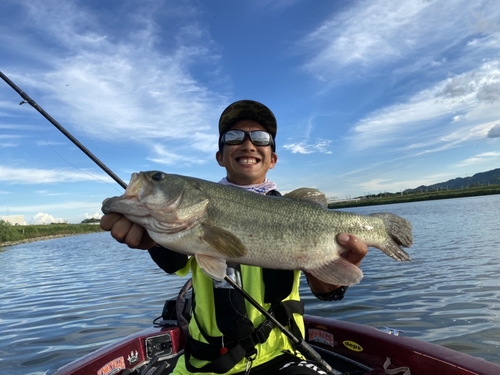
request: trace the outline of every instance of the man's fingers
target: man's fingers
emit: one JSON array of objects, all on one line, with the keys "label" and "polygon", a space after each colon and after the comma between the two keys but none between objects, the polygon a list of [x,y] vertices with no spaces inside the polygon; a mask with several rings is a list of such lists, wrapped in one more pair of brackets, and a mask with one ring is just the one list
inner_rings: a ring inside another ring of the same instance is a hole
[{"label": "man's fingers", "polygon": [[116,222],[120,220],[123,216],[122,214],[116,213],[111,213],[104,215],[101,217],[100,224],[101,228],[106,231],[110,231]]},{"label": "man's fingers", "polygon": [[125,239],[125,243],[132,248],[147,249],[153,246],[154,242],[151,239],[148,234],[143,227],[134,223],[129,229]]},{"label": "man's fingers", "polygon": [[116,239],[117,241],[122,243],[126,242],[126,238],[131,228],[133,223],[126,218],[122,216],[119,220],[115,222],[115,223],[111,229],[111,233],[112,237]]},{"label": "man's fingers", "polygon": [[147,231],[144,231],[144,234],[138,247],[139,249],[143,249],[146,250],[152,248],[156,243],[149,235]]},{"label": "man's fingers", "polygon": [[357,266],[359,266],[363,258],[367,255],[368,249],[367,245],[362,241],[356,237],[356,236],[344,233],[342,233],[337,236],[337,240],[342,247],[349,251],[347,251],[342,253],[341,256],[350,262]]},{"label": "man's fingers", "polygon": [[141,226],[132,222],[121,214],[117,213],[110,213],[105,215],[101,218],[100,225],[103,230],[110,231],[112,237],[119,242],[127,244],[130,248],[147,249],[152,248],[155,244],[145,229]]}]

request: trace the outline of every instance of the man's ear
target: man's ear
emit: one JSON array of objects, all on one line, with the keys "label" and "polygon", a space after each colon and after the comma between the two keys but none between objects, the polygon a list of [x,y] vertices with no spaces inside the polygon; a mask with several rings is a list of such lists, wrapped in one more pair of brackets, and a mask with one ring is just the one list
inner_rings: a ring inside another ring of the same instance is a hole
[{"label": "man's ear", "polygon": [[278,156],[277,154],[273,152],[272,154],[271,161],[269,168],[269,169],[273,169],[276,164],[278,160]]},{"label": "man's ear", "polygon": [[217,161],[220,166],[224,167],[223,155],[221,151],[217,151],[215,155]]}]

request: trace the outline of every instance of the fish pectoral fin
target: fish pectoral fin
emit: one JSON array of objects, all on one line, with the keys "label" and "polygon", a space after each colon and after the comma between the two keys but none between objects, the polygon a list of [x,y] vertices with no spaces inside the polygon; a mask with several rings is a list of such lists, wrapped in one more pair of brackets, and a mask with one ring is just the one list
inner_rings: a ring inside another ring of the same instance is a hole
[{"label": "fish pectoral fin", "polygon": [[339,258],[318,268],[314,269],[308,269],[304,270],[324,282],[329,284],[336,285],[348,286],[356,284],[360,282],[363,276],[361,269],[343,258]]},{"label": "fish pectoral fin", "polygon": [[219,281],[223,280],[226,274],[226,268],[227,268],[225,259],[213,257],[208,255],[196,254],[195,257],[197,262],[200,267],[205,273],[206,275],[214,280]]},{"label": "fish pectoral fin", "polygon": [[203,225],[203,231],[202,240],[206,243],[218,254],[223,255],[227,258],[238,258],[243,256],[247,254],[247,249],[238,237],[227,231],[221,228],[213,226],[207,225]]},{"label": "fish pectoral fin", "polygon": [[284,195],[285,197],[294,199],[310,201],[321,205],[325,207],[328,206],[326,197],[323,192],[317,189],[311,188],[298,188]]}]

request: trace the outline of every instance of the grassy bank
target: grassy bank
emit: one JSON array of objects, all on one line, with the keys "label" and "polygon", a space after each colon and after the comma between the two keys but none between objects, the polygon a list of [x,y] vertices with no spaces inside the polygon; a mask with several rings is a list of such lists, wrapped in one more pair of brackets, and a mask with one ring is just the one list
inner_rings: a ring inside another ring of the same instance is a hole
[{"label": "grassy bank", "polygon": [[28,226],[12,225],[7,222],[0,220],[0,247],[44,238],[58,237],[97,232],[101,232],[102,230],[98,224],[61,224],[39,225],[26,225]]},{"label": "grassy bank", "polygon": [[[364,197],[354,200],[334,202],[328,205],[330,209],[364,206],[412,202],[419,201],[455,198],[487,195],[500,194],[500,184],[487,186],[475,187],[461,189],[447,190],[406,194],[395,194],[387,193],[376,196]],[[83,223],[79,224],[63,224],[14,226],[7,222],[0,220],[0,247],[5,246],[42,239],[98,232],[103,231],[98,224]]]},{"label": "grassy bank", "polygon": [[406,194],[400,194],[387,193],[376,196],[364,197],[354,200],[341,201],[329,203],[328,207],[332,209],[386,204],[403,203],[432,200],[456,198],[476,196],[500,194],[500,185],[494,185],[475,187],[470,187],[466,189],[460,189],[446,190],[427,192],[421,192]]}]

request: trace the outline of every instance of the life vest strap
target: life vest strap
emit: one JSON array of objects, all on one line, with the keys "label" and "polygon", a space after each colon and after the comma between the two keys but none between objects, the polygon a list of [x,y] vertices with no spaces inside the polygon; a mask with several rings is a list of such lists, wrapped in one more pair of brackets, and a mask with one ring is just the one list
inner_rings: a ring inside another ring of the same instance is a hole
[{"label": "life vest strap", "polygon": [[[196,340],[189,336],[185,351],[185,360],[187,370],[191,372],[204,372],[225,373],[231,369],[244,358],[251,358],[257,353],[256,346],[257,344],[266,342],[272,330],[276,326],[266,318],[251,334],[228,343],[224,343],[224,348],[222,345],[222,337],[212,337],[201,331],[202,335],[213,344],[207,344]],[[277,318],[280,323],[284,325],[289,325],[293,333],[300,339],[302,339],[301,333],[297,326],[293,317],[293,313],[298,313],[303,316],[304,310],[304,306],[303,302],[290,300],[280,303],[285,313],[278,314]],[[190,364],[191,355],[199,360],[212,361],[201,368],[197,368]],[[215,346],[214,343],[221,343]],[[275,311],[277,306],[273,306]],[[196,321],[195,313],[194,317]]]}]

